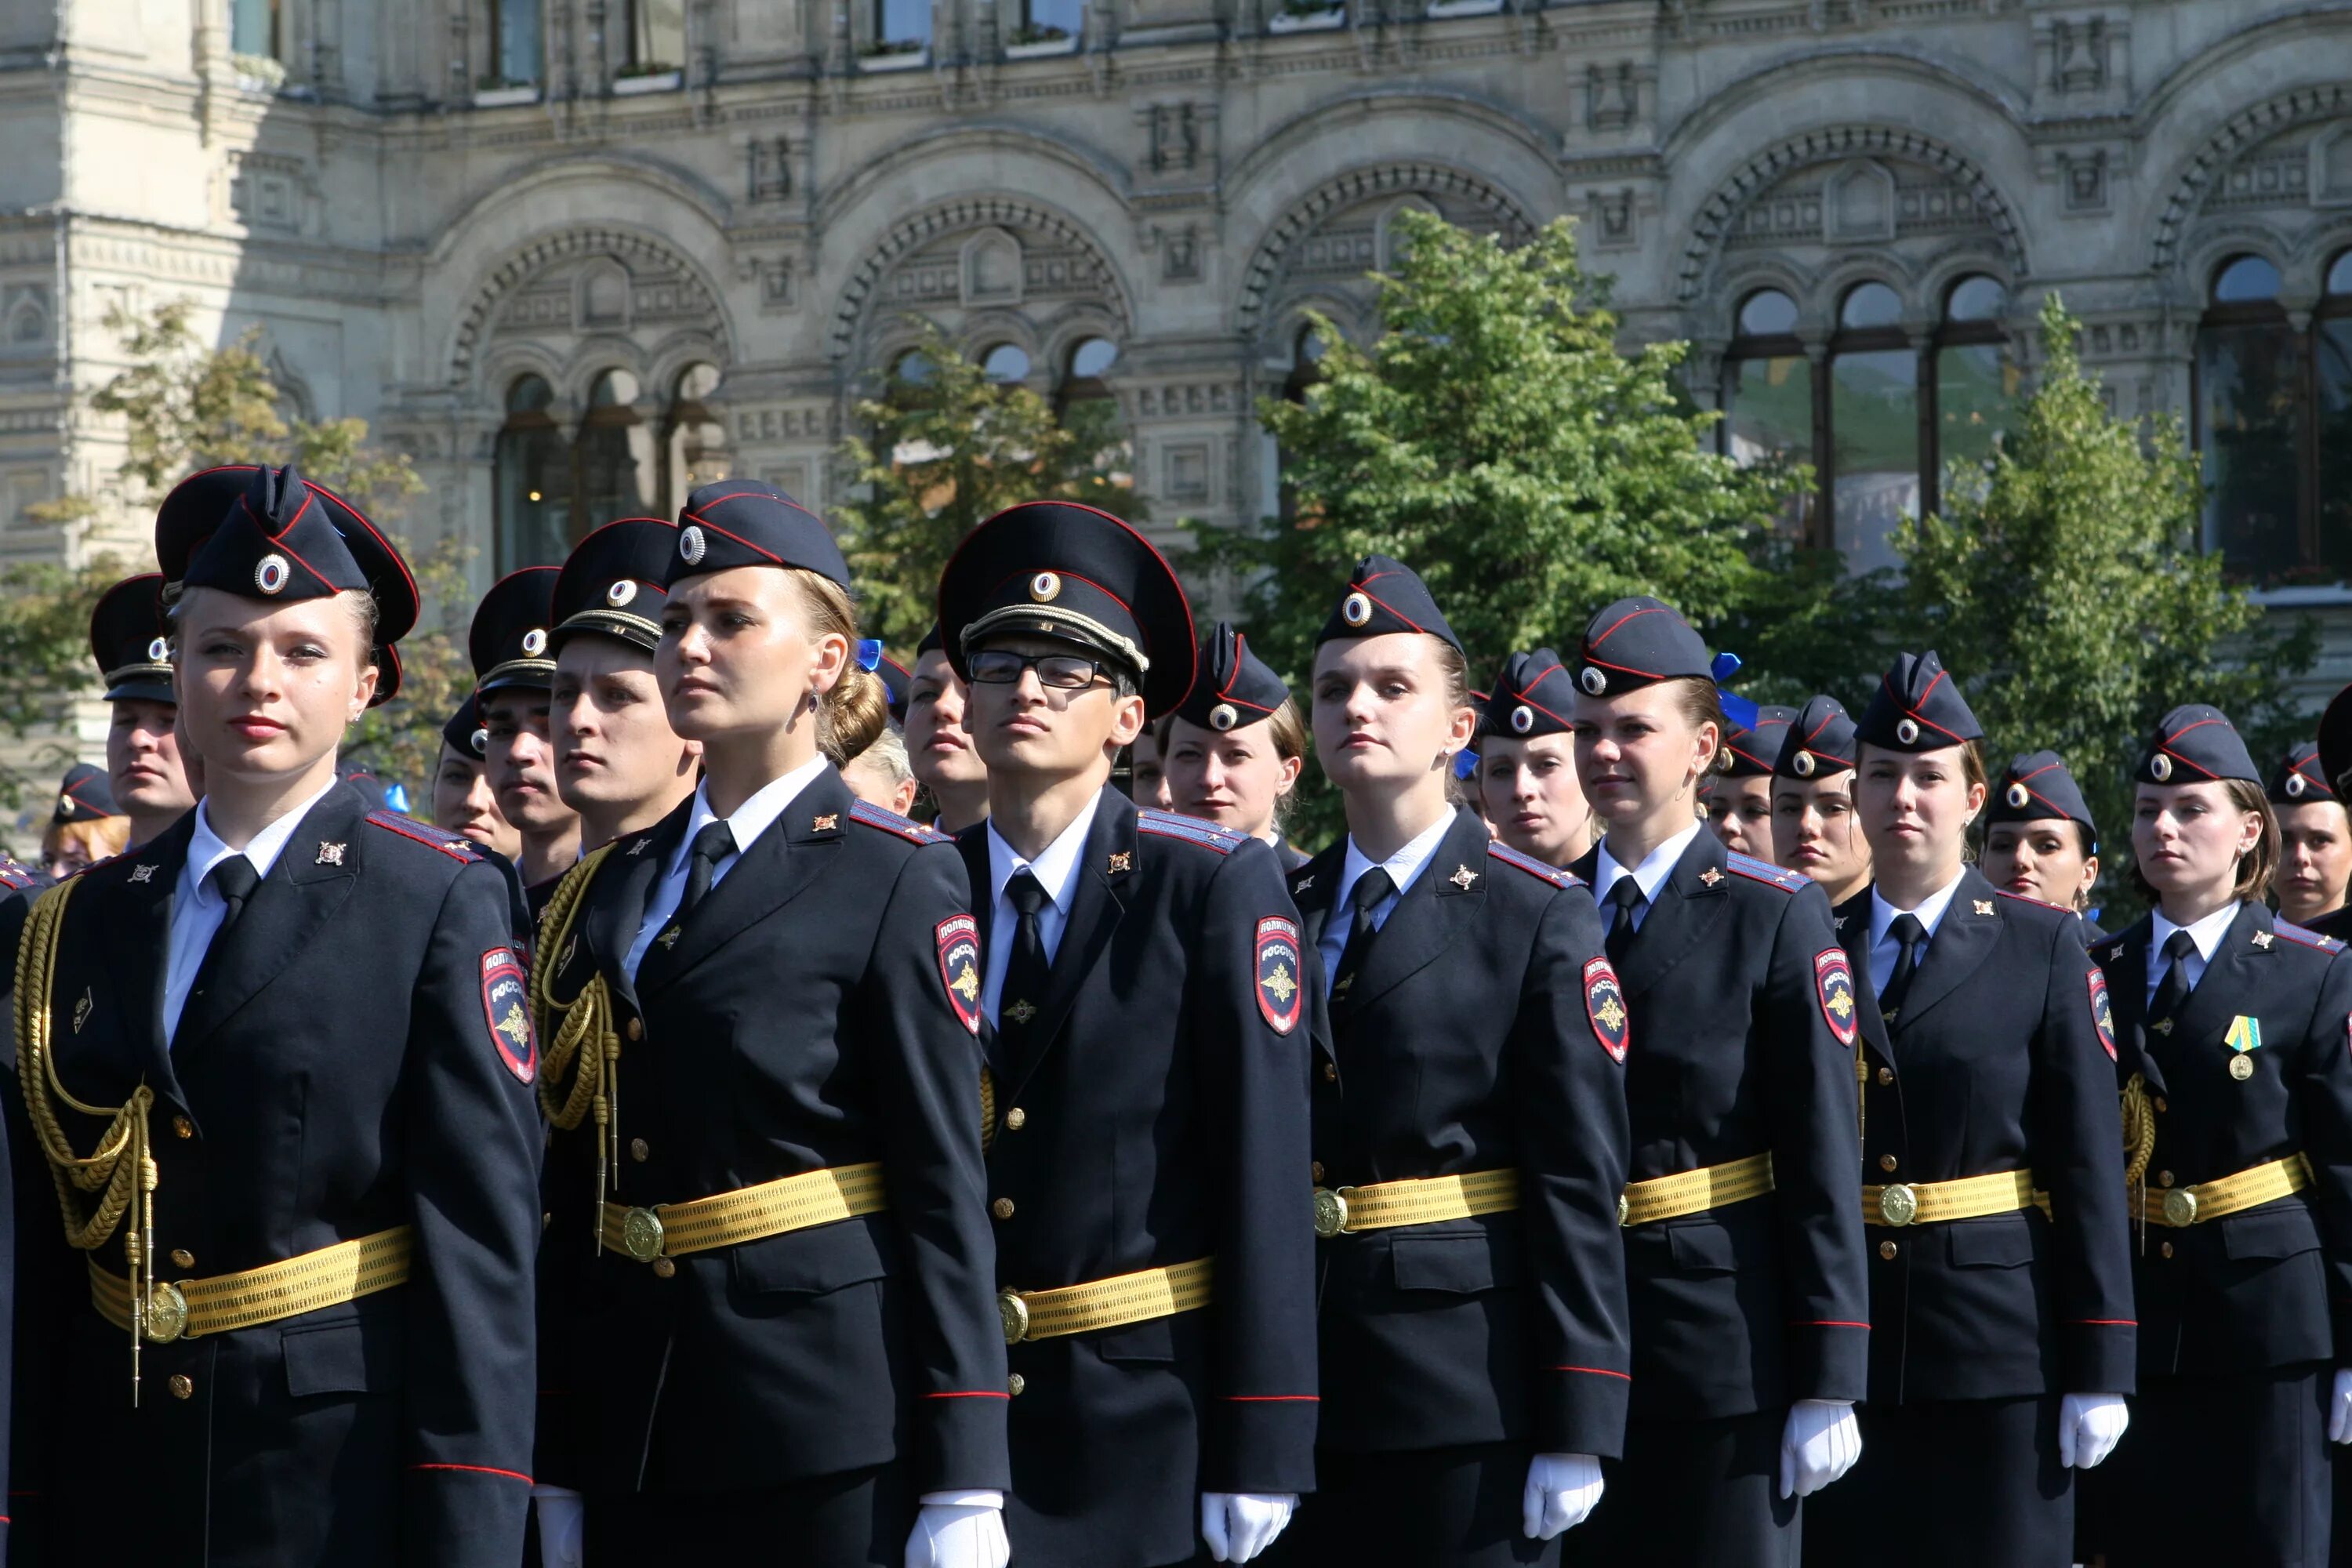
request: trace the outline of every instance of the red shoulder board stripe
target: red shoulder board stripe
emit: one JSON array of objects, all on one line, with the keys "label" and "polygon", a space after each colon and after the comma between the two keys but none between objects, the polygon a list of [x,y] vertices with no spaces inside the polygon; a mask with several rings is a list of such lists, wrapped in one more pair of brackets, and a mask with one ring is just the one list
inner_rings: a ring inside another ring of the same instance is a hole
[{"label": "red shoulder board stripe", "polygon": [[1791,893],[1801,890],[1810,880],[1801,874],[1779,868],[1759,860],[1734,852],[1727,855],[1727,866],[1732,871],[1743,877]]},{"label": "red shoulder board stripe", "polygon": [[852,820],[887,832],[918,844],[947,843],[954,841],[948,835],[860,800],[853,802],[850,813]]},{"label": "red shoulder board stripe", "polygon": [[364,818],[368,823],[435,849],[462,862],[469,863],[482,858],[482,852],[473,841],[459,835],[450,834],[391,812],[373,812]]},{"label": "red shoulder board stripe", "polygon": [[1570,874],[1549,866],[1498,842],[1490,840],[1487,847],[1490,858],[1516,868],[1557,888],[1564,888],[1578,885],[1579,879]]},{"label": "red shoulder board stripe", "polygon": [[1209,848],[1222,855],[1230,855],[1246,841],[1246,836],[1228,831],[1209,823],[1146,808],[1138,808],[1138,830],[1159,837],[1179,839]]},{"label": "red shoulder board stripe", "polygon": [[2074,912],[2059,905],[2030,896],[2001,889],[1995,889],[1998,897],[2060,912]]}]

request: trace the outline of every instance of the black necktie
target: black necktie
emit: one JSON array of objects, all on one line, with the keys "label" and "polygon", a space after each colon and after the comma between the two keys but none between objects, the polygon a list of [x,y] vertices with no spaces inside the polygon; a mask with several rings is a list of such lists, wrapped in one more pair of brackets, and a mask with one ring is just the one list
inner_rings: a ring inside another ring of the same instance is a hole
[{"label": "black necktie", "polygon": [[2148,1010],[2150,1027],[2161,1035],[2169,1035],[2174,1016],[2191,991],[2187,971],[2188,961],[2196,952],[2195,941],[2186,930],[2175,930],[2168,938],[2161,952],[2168,962]]},{"label": "black necktie", "polygon": [[1635,878],[1629,874],[1621,877],[1610,890],[1610,900],[1613,906],[1612,923],[1605,939],[1605,949],[1613,964],[1622,963],[1625,950],[1636,933],[1636,916],[1648,901]]},{"label": "black necktie", "polygon": [[1037,998],[1044,994],[1049,965],[1042,934],[1041,911],[1048,900],[1045,889],[1030,870],[1025,868],[1015,872],[1006,884],[1005,896],[1016,913],[1013,944],[999,997],[998,1017],[1000,1028],[1024,1029],[1037,1014]]},{"label": "black necktie", "polygon": [[205,884],[225,901],[225,910],[198,968],[189,994],[190,1001],[205,995],[232,931],[261,879],[248,858],[241,851],[220,861],[205,876]]},{"label": "black necktie", "polygon": [[1887,984],[1878,999],[1883,1018],[1890,1023],[1894,1020],[1918,967],[1920,952],[1927,942],[1927,934],[1922,922],[1914,914],[1900,913],[1890,924],[1888,933],[1897,942],[1900,950]]},{"label": "black necktie", "polygon": [[696,834],[689,854],[687,880],[675,915],[680,922],[709,894],[719,863],[737,849],[730,826],[724,820],[709,823]]},{"label": "black necktie", "polygon": [[1349,938],[1336,968],[1329,997],[1333,1004],[1344,1006],[1375,934],[1374,910],[1395,891],[1395,882],[1385,869],[1374,868],[1361,875],[1349,895],[1353,915]]}]

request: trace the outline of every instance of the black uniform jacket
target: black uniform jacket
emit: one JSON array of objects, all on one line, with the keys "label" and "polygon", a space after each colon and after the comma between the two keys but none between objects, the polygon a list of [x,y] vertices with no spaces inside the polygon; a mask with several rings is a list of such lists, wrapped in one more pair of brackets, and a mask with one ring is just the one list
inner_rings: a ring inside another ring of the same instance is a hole
[{"label": "black uniform jacket", "polygon": [[[648,900],[686,833],[691,800],[649,831],[619,840],[594,873],[572,935],[547,954],[560,1006],[601,972],[620,1016],[614,1203],[638,1207],[681,1204],[812,1171],[880,1162],[887,1209],[677,1258],[669,1274],[609,1247],[597,1256],[593,1181],[583,1181],[551,1211],[545,1276],[577,1299],[563,1342],[576,1364],[548,1373],[571,1392],[583,1428],[579,1471],[590,1488],[687,1493],[762,1488],[899,1460],[917,1491],[1004,1487],[1006,1378],[980,1162],[980,1049],[943,963],[969,914],[963,868],[946,837],[857,801],[828,766],[748,847],[700,904],[648,945],[633,984],[624,969]],[[559,1144],[593,1138],[591,1122]]]},{"label": "black uniform jacket", "polygon": [[[158,1279],[205,1279],[243,1271],[405,1225],[415,1234],[407,1284],[284,1321],[145,1347],[137,1409],[132,1409],[129,1336],[92,1309],[87,1263],[125,1273],[121,1233],[91,1256],[66,1248],[57,1201],[13,1074],[5,1075],[21,1238],[39,1258],[19,1271],[40,1373],[20,1382],[13,1492],[32,1493],[18,1519],[49,1562],[319,1563],[513,1568],[529,1505],[533,1355],[531,1264],[539,1232],[536,1046],[523,1015],[511,873],[463,839],[367,805],[347,783],[312,805],[221,946],[213,980],[192,993],[170,1040],[162,1024],[171,904],[195,823],[193,812],[152,843],[82,873],[66,912],[49,1009],[56,1069],[66,1091],[89,1105],[121,1106],[142,1081],[152,1088]],[[107,1124],[59,1104],[59,1119],[74,1147],[88,1153]],[[0,925],[0,949],[14,958],[29,900],[12,900]]]},{"label": "black uniform jacket", "polygon": [[1315,1155],[1319,1184],[1333,1188],[1516,1168],[1520,1176],[1518,1209],[1466,1219],[1345,1234],[1320,1244],[1324,1444],[1350,1450],[1393,1450],[1526,1440],[1535,1451],[1619,1455],[1631,1373],[1623,1247],[1615,1216],[1627,1169],[1624,1004],[1604,957],[1598,911],[1580,880],[1490,841],[1478,817],[1459,808],[1436,852],[1375,933],[1342,1007],[1330,1005],[1317,944],[1328,921],[1351,918],[1331,907],[1347,853],[1344,839],[1291,875],[1313,970]]},{"label": "black uniform jacket", "polygon": [[[1869,1295],[1860,1210],[1854,1063],[1855,1003],[1826,897],[1810,879],[1727,850],[1712,834],[1701,830],[1680,857],[1623,953],[1617,975],[1630,1005],[1636,1047],[1625,1068],[1632,1131],[1631,1180],[1642,1181],[1769,1152],[1776,1191],[1763,1197],[1624,1232],[1633,1336],[1633,1413],[1645,1417],[1710,1418],[1744,1415],[1805,1398],[1859,1400],[1866,1390]],[[1597,869],[1597,848],[1570,868],[1589,882]]]},{"label": "black uniform jacket", "polygon": [[[2237,1373],[2342,1358],[2352,1347],[2352,959],[2341,942],[2277,920],[2259,902],[2245,902],[2168,1033],[2150,1028],[2146,1015],[2151,921],[2145,918],[2095,949],[2112,996],[2124,1078],[2145,1075],[2156,1136],[2145,1177],[2150,1193],[2210,1183],[2300,1152],[2309,1160],[2315,1184],[2299,1194],[2180,1228],[2154,1222],[2133,1254],[2144,1374]],[[2231,1076],[2231,1026],[2242,1016],[2260,1030],[2247,1079]]]},{"label": "black uniform jacket", "polygon": [[[16,1256],[16,1210],[25,1201],[20,1197],[14,1202],[0,1204],[0,1284],[7,1287],[0,1289],[0,1412],[6,1412],[6,1419],[0,1419],[0,1479],[10,1475],[11,1428],[15,1426],[11,1383],[16,1331],[15,1303],[18,1289],[15,1283]],[[45,884],[38,873],[0,855],[0,900],[35,897]],[[14,1146],[7,1117],[0,1114],[0,1172],[14,1177]],[[0,1504],[0,1563],[5,1563],[12,1511],[17,1505],[13,1499]],[[0,917],[0,929],[13,930],[23,918],[22,908]],[[26,1204],[28,1220],[46,1212]],[[38,1197],[40,1188],[18,1188]],[[6,984],[0,981],[0,997],[5,997]],[[37,1169],[28,1173],[47,1177]],[[7,962],[13,973],[13,954]],[[8,1058],[13,1071],[13,1050]]]},{"label": "black uniform jacket", "polygon": [[2085,953],[2073,912],[1998,890],[1971,866],[1966,868],[1891,1026],[1880,1016],[1868,966],[1872,893],[1863,891],[1833,911],[1858,992],[1864,1045],[1863,1148],[1866,1184],[1925,1184],[2029,1169],[2051,1206],[1906,1227],[1871,1226],[1871,1402],[1887,1403],[2133,1391],[2135,1330],[2113,1050],[2101,1026],[2105,987]]},{"label": "black uniform jacket", "polygon": [[[1272,851],[1265,843],[1194,820],[1139,808],[1108,785],[1100,797],[1074,879],[1071,909],[1022,1053],[989,1030],[997,1123],[988,1161],[1002,1284],[1013,1289],[1044,1290],[1213,1257],[1213,1298],[1207,1309],[1013,1346],[1009,1360],[1023,1390],[1011,1405],[1015,1489],[1007,1528],[1024,1563],[1120,1568],[1192,1560],[1200,1490],[1290,1494],[1312,1490],[1316,1396],[1306,1062],[1297,924]],[[985,824],[959,836],[983,927],[992,902]]]}]

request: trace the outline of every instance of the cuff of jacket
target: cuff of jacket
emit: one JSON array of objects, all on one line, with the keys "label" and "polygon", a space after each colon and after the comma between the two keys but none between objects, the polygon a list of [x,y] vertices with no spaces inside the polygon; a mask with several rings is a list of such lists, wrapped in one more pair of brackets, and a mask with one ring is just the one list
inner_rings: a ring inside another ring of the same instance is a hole
[{"label": "cuff of jacket", "polygon": [[2064,1386],[2067,1391],[2127,1394],[2137,1392],[2137,1324],[2130,1322],[2073,1322],[2063,1325]]},{"label": "cuff of jacket", "polygon": [[1857,1402],[1866,1397],[1868,1379],[1869,1324],[1860,1321],[1790,1323],[1785,1336],[1787,1392],[1790,1400],[1813,1399]]},{"label": "cuff of jacket", "polygon": [[1538,1392],[1534,1451],[1543,1453],[1583,1454],[1606,1458],[1621,1458],[1631,1386],[1630,1373],[1602,1365],[1571,1364],[1545,1369]]},{"label": "cuff of jacket", "polygon": [[915,1413],[920,1437],[910,1478],[918,1493],[1011,1489],[1007,1431],[1009,1395],[1000,1388],[938,1392],[917,1398]]},{"label": "cuff of jacket", "polygon": [[1258,1495],[1307,1494],[1315,1490],[1314,1452],[1320,1405],[1313,1394],[1221,1395],[1212,1399],[1200,1479],[1200,1490]]},{"label": "cuff of jacket", "polygon": [[530,1506],[531,1477],[516,1469],[449,1462],[411,1464],[404,1479],[403,1560],[408,1568],[511,1568],[521,1560],[526,1521]]}]

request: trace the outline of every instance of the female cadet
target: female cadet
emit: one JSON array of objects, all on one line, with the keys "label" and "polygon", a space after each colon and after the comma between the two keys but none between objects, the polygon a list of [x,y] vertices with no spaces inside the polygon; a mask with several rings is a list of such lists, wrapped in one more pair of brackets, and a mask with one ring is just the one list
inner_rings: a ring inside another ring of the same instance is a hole
[{"label": "female cadet", "polygon": [[468,632],[468,648],[485,732],[485,768],[503,815],[518,832],[520,848],[516,862],[534,919],[543,910],[558,880],[577,861],[581,849],[579,816],[558,794],[549,703],[554,667],[549,649],[556,566],[538,566],[517,570],[494,584],[477,606]]},{"label": "female cadet", "polygon": [[2133,832],[2136,882],[2154,910],[2097,948],[2122,1044],[2130,1189],[2143,1232],[2134,1260],[2142,1356],[2134,1434],[2101,1486],[2111,1568],[2192,1563],[2316,1568],[2329,1561],[2328,1442],[2352,1438],[2352,1370],[2342,1370],[2352,1294],[2352,1065],[2345,1033],[2352,1010],[2352,966],[2342,943],[2273,920],[2260,897],[2277,857],[2276,829],[2245,746],[2218,710],[2190,705],[2165,715],[2137,767]]},{"label": "female cadet", "polygon": [[1321,1264],[1321,1418],[1316,1494],[1302,1510],[1285,1560],[1321,1567],[1461,1568],[1558,1561],[1557,1535],[1581,1522],[1603,1491],[1600,1460],[1621,1451],[1630,1367],[1617,1205],[1625,1173],[1624,1060],[1630,1028],[1591,898],[1575,879],[1489,839],[1476,815],[1448,804],[1451,764],[1475,726],[1461,647],[1420,578],[1398,562],[1374,555],[1360,564],[1317,640],[1312,710],[1318,758],[1345,801],[1348,835],[1289,878],[1314,963],[1314,1172]]},{"label": "female cadet", "polygon": [[1774,763],[1772,782],[1772,830],[1777,865],[1803,874],[1820,885],[1833,910],[1869,887],[1872,868],[1870,847],[1858,825],[1853,791],[1854,750],[1853,721],[1834,697],[1817,695],[1808,700],[1785,732]]},{"label": "female cadet", "polygon": [[543,1100],[558,1127],[593,1140],[593,1178],[551,1210],[549,1277],[572,1281],[572,1394],[591,1563],[643,1561],[688,1540],[713,1563],[789,1558],[812,1568],[906,1563],[1002,1567],[1006,1376],[981,1166],[977,952],[961,862],[946,838],[853,800],[832,759],[861,750],[886,720],[882,684],[853,662],[856,630],[845,563],[820,521],[770,486],[733,479],[693,491],[677,531],[655,663],[672,730],[704,745],[704,782],[660,824],[591,853],[550,902],[533,985],[551,1048]]},{"label": "female cadet", "polygon": [[394,641],[415,623],[417,593],[400,557],[364,518],[288,468],[260,469],[226,518],[159,520],[157,554],[174,584],[178,722],[206,766],[205,798],[159,838],[51,890],[23,921],[15,1013],[23,1099],[56,1192],[18,1191],[23,1238],[47,1247],[43,1387],[17,1392],[42,1452],[20,1458],[11,1490],[32,1490],[49,1561],[515,1565],[521,1546],[530,1464],[530,1264],[538,1236],[535,1044],[526,1013],[509,870],[463,840],[365,806],[335,768],[343,730],[397,685]]},{"label": "female cadet", "polygon": [[91,864],[121,853],[129,843],[132,825],[130,817],[119,810],[111,794],[107,772],[90,763],[72,763],[62,781],[59,794],[40,846],[45,873],[54,881],[77,874]]},{"label": "female cadet", "polygon": [[431,819],[436,827],[463,836],[510,862],[520,854],[520,835],[506,820],[487,779],[484,756],[487,736],[480,720],[478,699],[469,692],[443,725],[432,796]]},{"label": "female cadet", "polygon": [[1726,732],[1717,753],[1715,784],[1705,798],[1705,812],[1710,829],[1728,851],[1769,863],[1775,860],[1772,819],[1772,770],[1796,710],[1784,707],[1759,707],[1754,725],[1745,727],[1727,722]]},{"label": "female cadet", "polygon": [[1556,654],[1547,647],[1510,656],[1483,703],[1475,780],[1486,819],[1503,844],[1550,867],[1565,869],[1589,850],[1600,829],[1576,776],[1571,733],[1573,688]]},{"label": "female cadet", "polygon": [[1993,787],[1986,816],[1988,826],[1981,868],[1986,878],[2003,890],[2072,910],[2083,918],[2084,942],[2095,942],[2105,934],[2088,917],[2090,900],[2099,874],[2096,826],[2080,790],[2056,752],[2045,751],[2016,756]]},{"label": "female cadet", "polygon": [[137,847],[157,837],[194,805],[194,792],[179,748],[161,574],[144,574],[120,581],[103,594],[91,613],[89,643],[111,714],[107,739],[107,781],[115,803],[131,822],[127,847]]},{"label": "female cadet", "polygon": [[1626,1069],[1632,1154],[1622,1225],[1635,1363],[1625,1454],[1594,1523],[1593,1561],[1794,1565],[1799,1548],[1799,1500],[1842,1477],[1859,1449],[1853,1407],[1865,1379],[1866,1293],[1853,1080],[1853,985],[1823,891],[1801,875],[1729,850],[1693,816],[1696,785],[1713,772],[1722,721],[1706,647],[1679,615],[1653,598],[1612,603],[1590,622],[1576,655],[1576,763],[1605,836],[1572,869],[1595,889],[1638,1047]]},{"label": "female cadet", "polygon": [[985,818],[989,809],[987,770],[963,721],[970,691],[945,652],[936,624],[920,641],[909,676],[904,723],[911,771],[929,798],[938,830],[956,834]]},{"label": "female cadet", "polygon": [[1174,812],[1267,841],[1286,871],[1305,864],[1307,857],[1285,841],[1282,825],[1303,764],[1307,743],[1306,725],[1286,686],[1273,670],[1249,652],[1242,635],[1222,621],[1201,643],[1199,672],[1185,700],[1157,726],[1156,738]]},{"label": "female cadet", "polygon": [[1876,869],[1872,888],[1835,910],[1861,995],[1864,1218],[1871,1239],[1870,1381],[1860,1420],[1864,1450],[1851,1479],[1818,1503],[1807,1528],[1807,1563],[2061,1568],[2073,1561],[2073,1468],[2097,1465],[2122,1434],[2132,1381],[2133,1319],[2105,985],[2084,954],[2078,921],[2044,904],[2000,893],[1966,861],[1966,833],[1987,796],[1975,719],[1935,654],[1900,655],[1859,721],[1855,796]]},{"label": "female cadet", "polygon": [[2347,914],[2347,881],[2352,881],[2352,820],[2332,784],[2324,775],[2315,743],[2305,742],[2293,747],[2269,782],[2266,794],[2277,821],[2281,839],[2279,862],[2272,888],[2281,918],[2326,936],[2343,939],[2352,929],[2352,914]]}]

